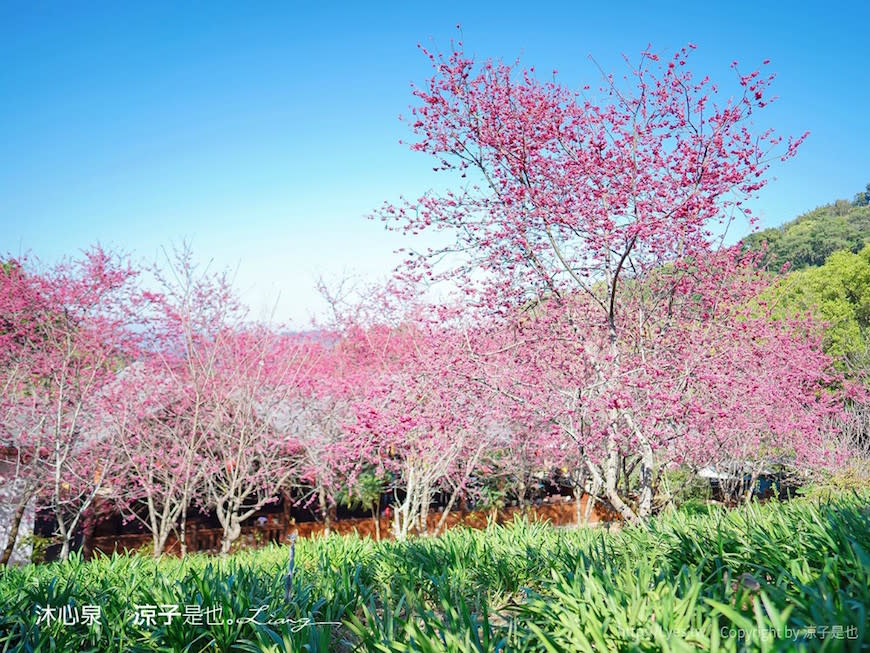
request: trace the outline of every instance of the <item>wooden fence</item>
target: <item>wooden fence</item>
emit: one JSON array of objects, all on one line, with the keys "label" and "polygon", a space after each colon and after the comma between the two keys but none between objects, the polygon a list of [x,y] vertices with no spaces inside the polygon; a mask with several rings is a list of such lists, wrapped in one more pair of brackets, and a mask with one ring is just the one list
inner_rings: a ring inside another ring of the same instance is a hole
[{"label": "wooden fence", "polygon": [[[260,525],[255,520],[244,528],[233,548],[256,548],[272,543],[286,543],[290,534],[295,531],[300,537],[309,537],[322,533],[325,526],[320,522],[293,522],[277,523],[273,520]],[[555,525],[567,525],[576,523],[576,503],[567,497],[552,497],[553,501],[527,507],[526,512],[530,519],[546,520]],[[98,535],[91,540],[91,551],[106,553],[141,550],[150,550],[151,538],[149,534]],[[480,511],[454,511],[446,518],[445,527],[450,528],[460,525],[473,528],[483,528],[493,519],[498,523],[508,523],[521,512],[519,508],[511,507],[495,513]],[[222,532],[221,528],[202,528],[195,524],[189,524],[186,534],[188,551],[215,553],[220,551]],[[355,532],[361,536],[375,537],[375,527],[372,518],[335,519],[330,526],[333,532],[343,534]],[[619,521],[619,516],[599,502],[590,514],[590,523]],[[391,521],[382,515],[380,521],[380,536],[385,539],[391,538]],[[174,536],[170,536],[165,547],[166,553],[177,555],[181,552],[179,544]],[[429,513],[427,525],[430,531],[434,530],[441,517],[441,512]],[[587,497],[581,498],[581,511],[585,511]]]}]

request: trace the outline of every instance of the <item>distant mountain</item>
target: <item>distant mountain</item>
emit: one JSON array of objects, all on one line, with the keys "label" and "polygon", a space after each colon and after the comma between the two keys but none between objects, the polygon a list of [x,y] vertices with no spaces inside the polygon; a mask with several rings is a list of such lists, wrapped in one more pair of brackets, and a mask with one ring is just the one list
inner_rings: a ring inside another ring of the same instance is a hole
[{"label": "distant mountain", "polygon": [[839,200],[808,212],[778,227],[756,232],[743,239],[744,246],[748,249],[758,250],[765,241],[768,247],[763,262],[775,269],[789,261],[792,270],[823,265],[828,256],[836,251],[845,250],[855,253],[870,241],[870,183],[865,191],[858,193],[853,200]]}]

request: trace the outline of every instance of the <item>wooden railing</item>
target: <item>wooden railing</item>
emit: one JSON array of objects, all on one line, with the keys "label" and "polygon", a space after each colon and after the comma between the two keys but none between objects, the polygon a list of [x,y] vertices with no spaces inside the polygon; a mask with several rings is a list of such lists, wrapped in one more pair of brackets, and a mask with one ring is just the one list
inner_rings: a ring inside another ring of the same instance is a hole
[{"label": "wooden railing", "polygon": [[[324,527],[321,522],[279,523],[271,522],[262,525],[254,523],[244,527],[233,548],[256,548],[272,543],[287,543],[290,533],[295,532],[301,537],[309,537],[322,532]],[[92,550],[108,554],[119,552],[151,548],[151,536],[146,534],[96,536],[92,540]],[[573,524],[576,519],[576,504],[572,501],[556,501],[526,508],[529,517],[549,521],[555,525]],[[189,524],[186,533],[187,551],[220,553],[223,531],[219,528],[203,528],[195,524]],[[336,519],[331,526],[334,533],[357,533],[362,536],[375,537],[374,521],[369,518]],[[491,513],[483,511],[453,511],[446,521],[447,528],[459,525],[475,528],[485,527],[492,517]],[[598,502],[590,517],[590,523],[618,521],[619,517]],[[510,522],[520,509],[512,507],[497,512],[496,519],[498,523]],[[170,536],[165,547],[165,553],[179,555],[180,546],[175,536]],[[380,520],[380,533],[383,538],[391,538],[391,524],[389,519],[382,516]],[[441,515],[437,512],[429,514],[429,529],[434,530]],[[585,509],[585,496],[580,507]]]},{"label": "wooden railing", "polygon": [[[285,543],[294,527],[289,524],[285,526],[277,525],[251,526],[243,527],[241,534],[234,544],[234,548],[256,548],[272,543]],[[152,537],[146,534],[97,535],[91,539],[91,550],[109,554],[116,552],[133,551],[152,548]],[[189,524],[185,537],[188,552],[197,552],[220,553],[223,534],[222,528],[204,528]],[[169,554],[180,554],[180,543],[175,535],[169,535],[164,551]]]}]

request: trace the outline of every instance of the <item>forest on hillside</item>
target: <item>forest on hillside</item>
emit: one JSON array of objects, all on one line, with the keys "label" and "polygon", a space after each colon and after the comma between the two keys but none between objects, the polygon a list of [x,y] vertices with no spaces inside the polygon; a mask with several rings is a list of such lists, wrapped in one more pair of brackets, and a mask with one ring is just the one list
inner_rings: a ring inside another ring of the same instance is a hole
[{"label": "forest on hillside", "polygon": [[764,250],[762,261],[773,268],[786,264],[792,269],[821,266],[832,253],[843,250],[856,253],[870,241],[870,182],[864,190],[856,194],[852,200],[840,199],[807,212],[779,226],[754,232],[743,239],[744,246],[751,250]]},{"label": "forest on hillside", "polygon": [[865,190],[856,194],[853,200],[840,199],[807,212],[777,227],[755,232],[742,241],[746,249],[759,252],[761,264],[779,276],[770,293],[780,315],[810,311],[824,322],[823,347],[841,369],[854,376],[864,376],[870,362],[868,331],[870,327],[870,182]]}]

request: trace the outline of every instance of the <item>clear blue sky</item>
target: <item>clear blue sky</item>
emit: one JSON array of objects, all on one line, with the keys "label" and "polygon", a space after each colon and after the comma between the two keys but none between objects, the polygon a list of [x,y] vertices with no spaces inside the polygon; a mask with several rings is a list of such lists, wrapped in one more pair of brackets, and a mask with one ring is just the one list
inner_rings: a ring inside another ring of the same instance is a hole
[{"label": "clear blue sky", "polygon": [[418,193],[435,184],[428,161],[397,143],[408,131],[396,118],[410,103],[409,83],[429,75],[428,63],[415,47],[418,41],[446,47],[461,22],[467,49],[483,57],[516,57],[541,70],[558,69],[565,84],[597,83],[590,53],[607,69],[618,69],[621,52],[634,55],[650,43],[656,51],[672,51],[690,41],[698,45],[693,70],[730,83],[728,64],[736,58],[748,68],[769,57],[779,74],[775,92],[781,97],[767,118],[782,133],[813,132],[797,158],[782,166],[755,206],[766,226],[775,225],[818,205],[854,194],[870,180],[870,10],[865,3],[574,2],[554,5],[543,1],[515,3],[139,3],[2,3],[0,16],[0,252],[26,252],[49,262],[98,241],[152,260],[162,246],[191,238],[199,258],[239,267],[237,283],[256,312],[281,294],[277,317],[303,320],[318,304],[311,289],[316,274],[337,277],[348,271],[371,277],[389,273],[398,240],[362,217],[385,200]]}]

